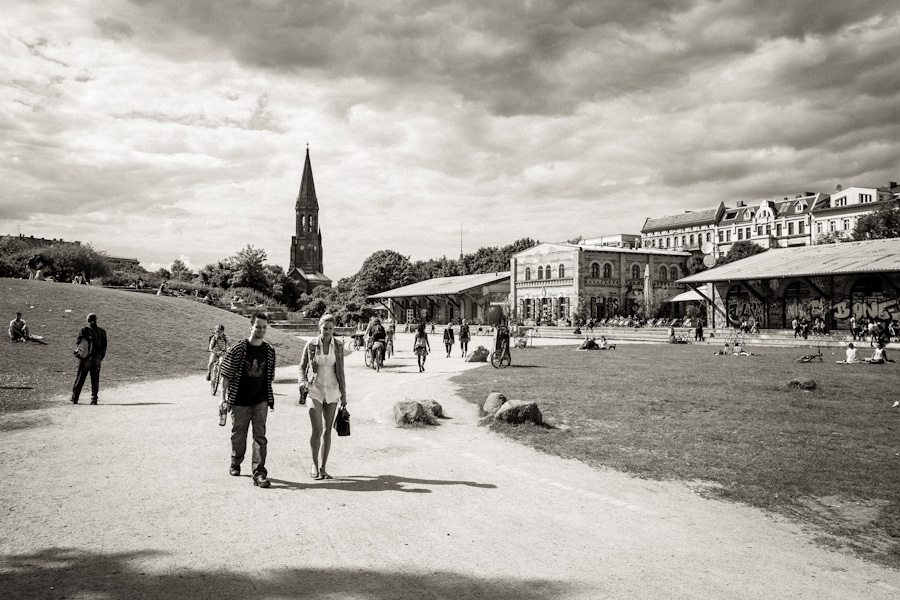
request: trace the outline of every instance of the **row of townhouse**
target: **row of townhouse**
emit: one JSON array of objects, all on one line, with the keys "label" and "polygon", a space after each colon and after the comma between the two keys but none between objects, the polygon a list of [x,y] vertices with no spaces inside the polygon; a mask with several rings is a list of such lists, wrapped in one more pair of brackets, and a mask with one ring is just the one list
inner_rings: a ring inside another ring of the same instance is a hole
[{"label": "row of townhouse", "polygon": [[831,194],[808,192],[779,200],[764,200],[757,206],[748,206],[741,202],[731,209],[721,202],[717,208],[657,218],[647,218],[641,231],[642,247],[682,251],[696,251],[707,250],[716,257],[725,256],[736,242],[749,241],[766,248],[786,247],[808,245],[836,238],[849,238],[859,218],[884,206],[900,206],[900,188],[895,181],[884,187],[850,187]]}]

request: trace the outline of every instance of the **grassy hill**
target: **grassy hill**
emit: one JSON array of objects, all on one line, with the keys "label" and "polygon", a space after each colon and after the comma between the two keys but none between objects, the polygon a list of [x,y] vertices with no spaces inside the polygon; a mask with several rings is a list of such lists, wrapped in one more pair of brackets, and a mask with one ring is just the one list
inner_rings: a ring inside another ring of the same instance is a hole
[{"label": "grassy hill", "polygon": [[[246,318],[184,298],[165,297],[89,286],[0,278],[0,316],[3,320],[3,340],[0,344],[0,413],[36,408],[61,395],[68,399],[78,364],[72,353],[78,332],[91,312],[98,314],[98,324],[107,331],[109,343],[101,374],[101,403],[104,388],[131,382],[189,375],[204,376],[208,359],[206,344],[216,324],[222,323],[232,344],[249,334],[249,323]],[[266,340],[276,348],[279,366],[298,364],[302,349],[302,342],[290,334],[269,329]],[[7,324],[20,311],[32,334],[44,336],[45,346],[34,343],[8,343],[6,335]],[[89,380],[82,394],[89,396]]]}]

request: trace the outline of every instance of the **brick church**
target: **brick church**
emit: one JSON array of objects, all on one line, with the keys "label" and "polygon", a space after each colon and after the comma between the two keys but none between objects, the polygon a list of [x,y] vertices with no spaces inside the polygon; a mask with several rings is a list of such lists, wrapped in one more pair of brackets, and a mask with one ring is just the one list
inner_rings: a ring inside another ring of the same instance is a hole
[{"label": "brick church", "polygon": [[305,293],[311,293],[314,288],[323,285],[331,286],[331,280],[323,274],[322,238],[318,215],[319,211],[308,148],[307,149],[300,189],[295,207],[296,217],[296,235],[292,237],[290,256],[290,265],[287,275],[298,282]]}]

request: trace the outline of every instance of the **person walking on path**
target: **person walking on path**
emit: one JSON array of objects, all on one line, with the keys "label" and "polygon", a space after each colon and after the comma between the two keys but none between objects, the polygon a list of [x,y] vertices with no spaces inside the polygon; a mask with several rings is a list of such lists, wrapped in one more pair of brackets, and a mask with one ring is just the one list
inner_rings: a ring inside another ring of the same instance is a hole
[{"label": "person walking on path", "polygon": [[703,332],[703,327],[702,320],[698,317],[697,324],[695,330],[695,341],[704,341]]},{"label": "person walking on path", "polygon": [[419,371],[423,373],[427,354],[430,353],[430,345],[426,331],[426,326],[424,322],[419,324],[414,339],[414,352],[417,356]]},{"label": "person walking on path", "polygon": [[325,313],[319,320],[319,335],[308,341],[304,349],[299,369],[299,386],[302,393],[307,390],[310,401],[309,412],[312,429],[310,444],[312,459],[310,475],[313,479],[333,479],[326,470],[331,444],[331,434],[338,402],[343,407],[347,405],[344,358],[353,352],[353,348],[334,337],[335,321],[333,315]]},{"label": "person walking on path", "polygon": [[462,357],[466,357],[467,353],[468,344],[470,340],[470,334],[469,327],[466,320],[462,320],[459,335],[460,344],[461,344]]},{"label": "person walking on path", "polygon": [[16,312],[15,318],[9,323],[8,334],[11,342],[26,342],[31,338],[26,322],[21,318],[22,316],[20,312]]},{"label": "person walking on path", "polygon": [[452,323],[448,323],[443,333],[443,340],[445,345],[446,351],[446,356],[449,358],[451,355],[452,346],[454,345],[455,341],[454,331],[452,325]]},{"label": "person walking on path", "polygon": [[800,322],[796,316],[792,320],[791,325],[794,332],[794,339],[796,339],[800,334]]},{"label": "person walking on path", "polygon": [[72,391],[71,402],[77,405],[83,385],[90,374],[91,386],[91,405],[96,405],[98,401],[100,368],[107,351],[107,338],[106,331],[97,325],[97,315],[92,313],[87,316],[87,325],[81,329],[76,341],[76,345],[87,339],[90,344],[90,351],[86,357],[80,358],[75,382]]},{"label": "person walking on path", "polygon": [[264,341],[269,317],[263,313],[256,313],[252,316],[249,337],[238,342],[226,353],[222,368],[223,401],[226,400],[232,412],[231,463],[229,473],[233,476],[240,476],[240,467],[246,451],[248,428],[252,423],[253,448],[252,455],[252,475],[254,485],[265,488],[270,486],[265,465],[267,452],[266,423],[268,410],[274,410],[274,397],[272,385],[275,374],[276,353],[274,347]]}]

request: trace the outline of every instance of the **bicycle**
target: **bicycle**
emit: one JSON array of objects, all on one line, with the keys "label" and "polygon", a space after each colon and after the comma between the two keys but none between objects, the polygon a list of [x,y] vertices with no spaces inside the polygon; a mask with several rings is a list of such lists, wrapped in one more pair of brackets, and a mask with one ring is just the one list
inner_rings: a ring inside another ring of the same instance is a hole
[{"label": "bicycle", "polygon": [[[383,363],[384,357],[384,344],[381,342],[375,342],[372,347],[369,351],[371,354],[371,366],[376,372],[380,372],[380,369]],[[381,343],[381,347],[377,346]]]},{"label": "bicycle", "polygon": [[211,377],[210,379],[211,395],[216,397],[220,383],[221,367],[224,356],[223,352],[214,362]]},{"label": "bicycle", "polygon": [[494,368],[505,368],[511,365],[511,356],[507,345],[503,344],[500,348],[495,350],[491,355],[491,363]]}]

